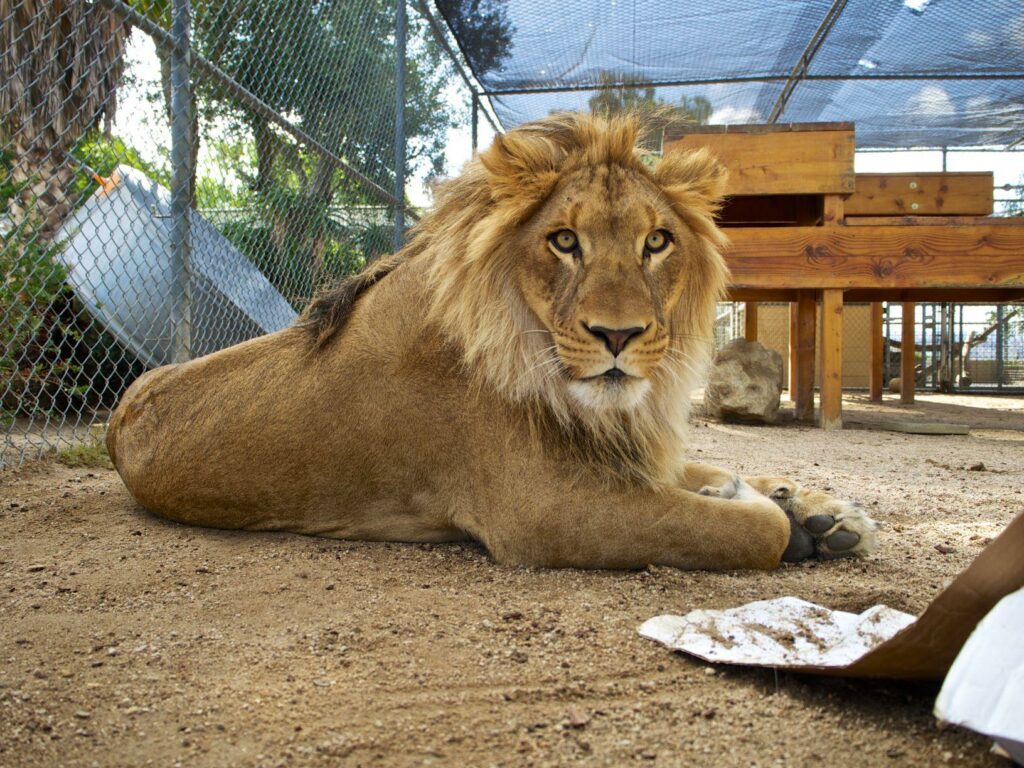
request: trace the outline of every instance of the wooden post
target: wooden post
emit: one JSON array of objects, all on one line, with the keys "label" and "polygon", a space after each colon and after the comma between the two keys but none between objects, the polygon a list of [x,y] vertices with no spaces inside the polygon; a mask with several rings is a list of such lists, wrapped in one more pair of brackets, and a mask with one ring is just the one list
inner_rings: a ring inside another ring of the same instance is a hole
[{"label": "wooden post", "polygon": [[839,289],[827,289],[822,291],[822,337],[821,341],[822,361],[820,424],[823,429],[840,429],[842,425],[842,407],[841,403],[842,389],[843,323],[843,291]]},{"label": "wooden post", "polygon": [[745,301],[744,322],[745,339],[748,341],[757,341],[758,337],[758,306],[757,302]]},{"label": "wooden post", "polygon": [[789,358],[788,381],[789,401],[796,403],[797,361],[798,357],[797,352],[798,347],[797,342],[798,328],[797,330],[798,306],[796,302],[790,302],[789,307]]},{"label": "wooden post", "polygon": [[798,294],[797,311],[797,354],[796,377],[796,419],[804,421],[814,421],[814,376],[816,328],[816,296],[814,290],[800,290]]},{"label": "wooden post", "polygon": [[825,226],[842,224],[844,220],[844,198],[839,195],[832,194],[824,196],[823,217],[823,223]]},{"label": "wooden post", "polygon": [[915,377],[915,302],[903,302],[902,308],[901,357],[901,404],[914,404]]},{"label": "wooden post", "polygon": [[884,344],[883,331],[883,308],[881,302],[871,302],[870,309],[869,384],[869,394],[871,402],[882,402]]}]

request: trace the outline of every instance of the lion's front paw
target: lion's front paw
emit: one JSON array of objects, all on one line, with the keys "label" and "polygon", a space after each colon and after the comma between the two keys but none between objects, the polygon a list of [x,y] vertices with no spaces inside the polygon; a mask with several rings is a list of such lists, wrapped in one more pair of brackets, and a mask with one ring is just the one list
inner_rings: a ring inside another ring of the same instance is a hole
[{"label": "lion's front paw", "polygon": [[791,522],[791,539],[782,559],[788,562],[795,562],[815,556],[824,559],[834,559],[844,557],[867,557],[878,548],[877,531],[880,525],[867,515],[863,506],[856,502],[835,499],[821,492],[800,489],[787,496],[775,500],[784,509]]},{"label": "lion's front paw", "polygon": [[762,495],[750,485],[740,475],[733,475],[720,486],[705,485],[697,492],[701,495],[717,497],[725,499],[733,499],[743,501],[760,499]]}]

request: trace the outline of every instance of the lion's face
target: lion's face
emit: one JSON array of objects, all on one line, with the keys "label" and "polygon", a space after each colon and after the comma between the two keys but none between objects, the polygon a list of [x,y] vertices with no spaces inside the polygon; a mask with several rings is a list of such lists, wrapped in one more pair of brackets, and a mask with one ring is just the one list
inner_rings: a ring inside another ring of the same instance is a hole
[{"label": "lion's face", "polygon": [[610,164],[576,170],[562,178],[549,198],[518,234],[518,285],[529,308],[540,320],[553,341],[535,361],[552,377],[560,377],[578,405],[601,410],[628,410],[641,403],[651,388],[651,376],[671,359],[683,364],[683,351],[672,346],[670,322],[690,274],[686,264],[696,245],[694,234],[672,210],[651,178],[631,168]]}]

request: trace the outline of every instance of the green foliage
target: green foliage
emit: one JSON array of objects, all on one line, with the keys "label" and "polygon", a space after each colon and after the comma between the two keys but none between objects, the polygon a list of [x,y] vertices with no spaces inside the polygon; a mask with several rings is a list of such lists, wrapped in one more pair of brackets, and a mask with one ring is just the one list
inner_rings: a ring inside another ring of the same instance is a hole
[{"label": "green foliage", "polygon": [[656,114],[659,118],[667,121],[676,120],[684,122],[702,124],[707,123],[713,111],[710,101],[701,96],[691,97],[683,95],[678,103],[672,104],[657,96],[655,87],[641,83],[633,84],[626,78],[622,78],[611,72],[601,72],[600,81],[605,87],[595,93],[588,101],[588,106],[591,113],[606,116],[627,112]]},{"label": "green foliage", "polygon": [[107,469],[113,469],[113,465],[102,437],[92,433],[89,440],[60,451],[57,456],[57,460],[66,466],[74,468]]},{"label": "green foliage", "polygon": [[[0,240],[0,272],[5,276],[0,286],[0,376],[3,414],[9,421],[17,412],[50,411],[68,412],[110,404],[118,393],[95,383],[118,375],[127,381],[138,372],[111,337],[98,329],[77,303],[66,286],[67,270],[57,257],[65,243],[47,242],[40,237],[41,223],[31,214],[22,217]],[[161,174],[141,160],[136,152],[118,139],[105,138],[99,131],[90,131],[75,147],[70,156],[102,176],[107,176],[120,164],[132,165],[159,179]],[[0,152],[0,176],[7,181],[0,189],[0,210],[7,210],[22,190],[11,182],[14,159],[9,153]],[[75,174],[68,193],[73,206],[80,205],[96,190],[98,183],[84,169]],[[99,377],[101,365],[107,372]]]},{"label": "green foliage", "polygon": [[499,68],[510,53],[514,29],[507,16],[507,7],[499,0],[436,0],[436,5],[458,39],[474,72],[479,76]]}]

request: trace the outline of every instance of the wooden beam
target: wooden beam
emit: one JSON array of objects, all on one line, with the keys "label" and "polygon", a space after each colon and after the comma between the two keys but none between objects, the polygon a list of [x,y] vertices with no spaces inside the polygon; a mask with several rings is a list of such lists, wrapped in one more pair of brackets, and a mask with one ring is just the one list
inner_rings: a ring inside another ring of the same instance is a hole
[{"label": "wooden beam", "polygon": [[844,220],[844,198],[840,195],[830,194],[823,197],[823,212],[822,219],[825,226],[842,224]]},{"label": "wooden beam", "polygon": [[[990,289],[975,287],[971,288],[872,289],[856,289],[845,292],[847,303],[871,301],[908,302],[947,302],[988,304],[1024,301],[1024,288],[1002,288]],[[740,291],[753,300],[759,298],[758,291]],[[770,299],[759,299],[765,302]]]},{"label": "wooden beam", "polygon": [[747,301],[744,308],[744,327],[745,339],[755,343],[758,339],[758,306],[757,302]]},{"label": "wooden beam", "polygon": [[854,134],[852,128],[841,130],[788,130],[753,133],[706,131],[695,130],[664,141],[664,151],[683,151],[704,147],[708,148],[730,172],[725,191],[727,195],[818,194],[849,194],[854,192]]},{"label": "wooden beam", "polygon": [[872,302],[870,306],[869,373],[869,392],[870,400],[874,402],[882,402],[884,341],[883,334],[883,307],[881,302]]},{"label": "wooden beam", "polygon": [[763,302],[794,302],[797,300],[798,290],[772,289],[768,290],[760,289],[732,288],[728,288],[727,301],[742,302],[750,301]]},{"label": "wooden beam", "polygon": [[993,212],[993,173],[960,173],[937,172],[929,173],[855,174],[856,191],[847,201],[846,216],[863,216],[908,215],[986,216]]},{"label": "wooden beam", "polygon": [[798,421],[814,421],[814,385],[816,333],[816,296],[814,291],[804,289],[799,295],[797,305],[797,359],[795,383],[796,401],[795,414]]},{"label": "wooden beam", "polygon": [[[947,302],[987,304],[1017,302],[1024,302],[1024,288],[998,288],[967,287],[963,288],[938,288],[902,289],[896,288],[852,289],[844,292],[845,304],[884,301],[899,303],[905,301],[924,302]],[[728,290],[728,300],[743,302],[749,301],[766,302],[796,302],[799,290],[765,289],[735,287]]]},{"label": "wooden beam", "polygon": [[823,429],[840,429],[842,425],[842,407],[841,403],[842,389],[843,345],[843,291],[835,289],[829,289],[822,292],[822,337],[821,342],[822,364],[821,387],[820,424]]},{"label": "wooden beam", "polygon": [[798,357],[797,353],[798,319],[798,308],[795,299],[789,302],[789,354],[788,383],[789,401],[796,403],[796,398],[797,363]]},{"label": "wooden beam", "polygon": [[942,227],[928,226],[884,226],[862,227],[839,226],[760,228],[736,228],[729,231],[730,244],[725,254],[734,287],[773,289],[873,288],[1024,287],[1024,227],[986,224]]},{"label": "wooden beam", "polygon": [[916,381],[915,364],[915,303],[905,301],[902,305],[901,360],[901,383],[900,398],[902,404],[913,404],[914,398]]},{"label": "wooden beam", "polygon": [[1005,227],[1024,226],[1024,218],[1016,217],[972,216],[942,216],[938,215],[924,216],[903,216],[889,215],[887,216],[869,216],[849,217],[845,223],[849,226],[946,226],[966,226],[991,224]]}]

